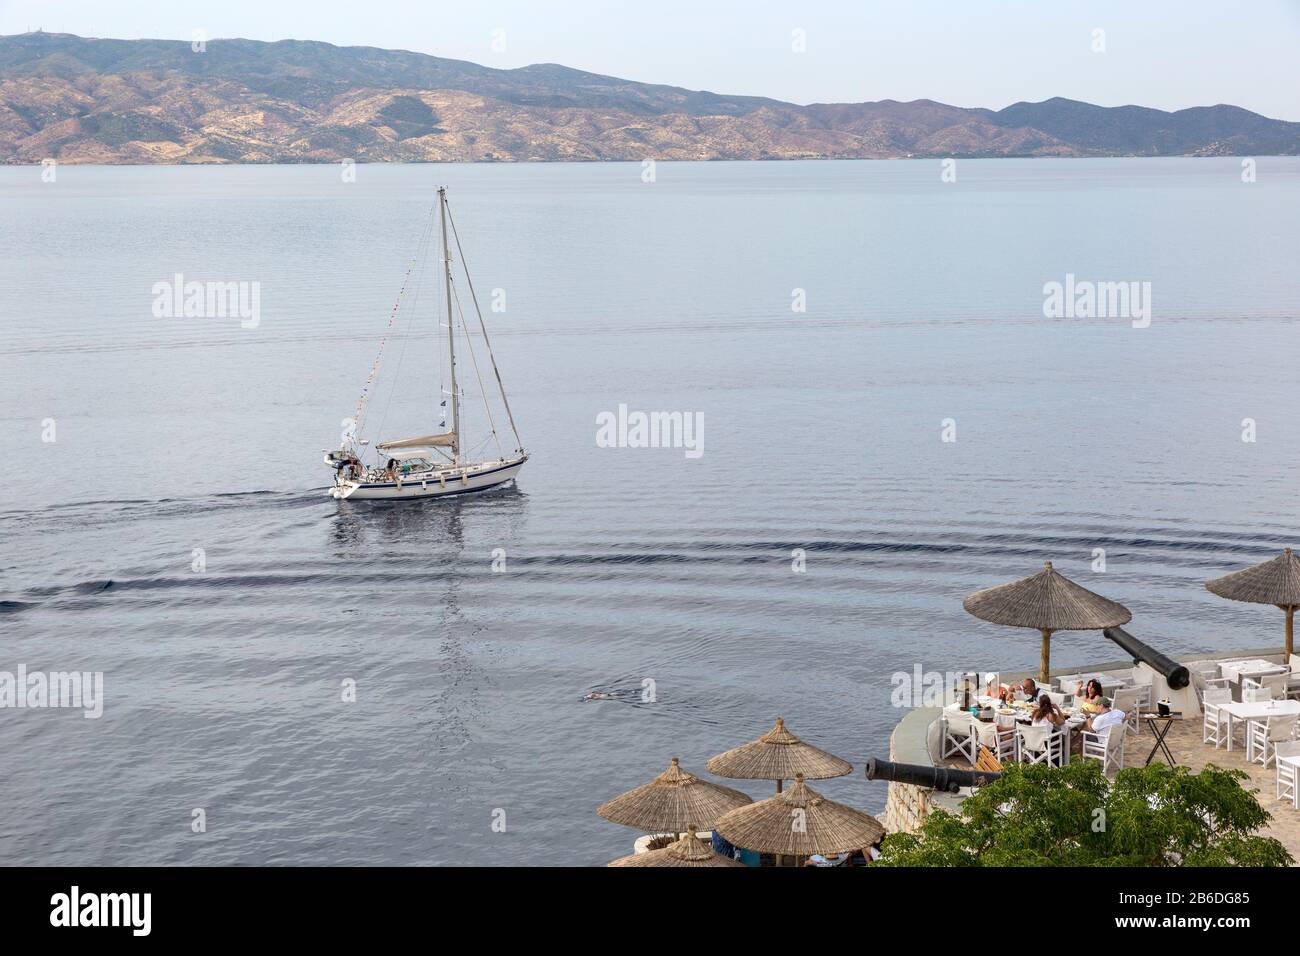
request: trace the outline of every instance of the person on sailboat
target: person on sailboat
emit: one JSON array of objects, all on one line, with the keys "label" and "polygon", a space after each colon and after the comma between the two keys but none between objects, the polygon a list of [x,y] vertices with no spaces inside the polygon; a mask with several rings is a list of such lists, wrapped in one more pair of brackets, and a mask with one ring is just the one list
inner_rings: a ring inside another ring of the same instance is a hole
[{"label": "person on sailboat", "polygon": [[362,473],[361,463],[357,457],[349,451],[343,450],[336,453],[330,453],[326,460],[331,462],[336,471],[346,479],[354,480],[360,477]]}]

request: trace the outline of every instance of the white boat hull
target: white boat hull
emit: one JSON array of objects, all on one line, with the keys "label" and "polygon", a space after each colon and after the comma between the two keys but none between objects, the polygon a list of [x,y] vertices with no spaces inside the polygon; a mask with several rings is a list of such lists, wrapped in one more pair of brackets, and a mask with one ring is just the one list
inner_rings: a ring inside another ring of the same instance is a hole
[{"label": "white boat hull", "polygon": [[400,482],[388,481],[375,482],[340,479],[329,491],[330,496],[340,500],[401,500],[443,497],[483,491],[502,485],[515,479],[527,458],[522,458],[466,467],[458,473],[443,473],[426,477],[416,476],[404,478]]}]

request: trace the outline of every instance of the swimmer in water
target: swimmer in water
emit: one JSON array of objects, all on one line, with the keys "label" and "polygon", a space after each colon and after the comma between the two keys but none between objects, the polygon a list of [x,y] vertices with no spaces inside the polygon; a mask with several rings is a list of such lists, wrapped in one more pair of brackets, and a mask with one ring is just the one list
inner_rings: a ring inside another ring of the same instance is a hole
[{"label": "swimmer in water", "polygon": [[593,700],[613,699],[613,695],[607,693],[597,692],[590,692],[583,699],[584,701]]}]

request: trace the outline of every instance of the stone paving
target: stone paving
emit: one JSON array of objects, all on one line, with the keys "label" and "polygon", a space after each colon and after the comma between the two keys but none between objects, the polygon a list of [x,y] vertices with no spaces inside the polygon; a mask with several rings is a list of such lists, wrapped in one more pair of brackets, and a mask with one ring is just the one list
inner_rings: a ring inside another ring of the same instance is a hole
[{"label": "stone paving", "polygon": [[[1231,752],[1202,742],[1202,720],[1198,717],[1174,721],[1165,740],[1178,764],[1197,772],[1211,762],[1219,767],[1243,770],[1250,775],[1250,782],[1242,785],[1257,790],[1256,798],[1273,817],[1269,825],[1259,832],[1275,837],[1284,844],[1296,860],[1300,862],[1300,812],[1293,808],[1289,800],[1275,799],[1275,770],[1271,763],[1267,771],[1257,763],[1247,763],[1244,741],[1245,723],[1234,722],[1235,741]],[[1125,745],[1125,766],[1143,766],[1156,740],[1144,721],[1141,732],[1135,736],[1130,730]],[[1158,751],[1153,761],[1166,762],[1163,753]]]}]

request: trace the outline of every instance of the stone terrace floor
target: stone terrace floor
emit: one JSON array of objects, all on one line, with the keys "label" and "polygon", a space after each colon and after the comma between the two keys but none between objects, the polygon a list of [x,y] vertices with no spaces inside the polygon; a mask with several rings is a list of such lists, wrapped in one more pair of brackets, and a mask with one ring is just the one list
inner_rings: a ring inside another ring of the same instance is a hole
[{"label": "stone terrace floor", "polygon": [[[1286,846],[1296,860],[1300,862],[1300,812],[1294,809],[1289,801],[1275,799],[1276,772],[1272,763],[1267,770],[1257,763],[1247,763],[1244,742],[1245,726],[1244,722],[1234,722],[1235,740],[1230,754],[1223,746],[1215,750],[1212,744],[1202,743],[1202,719],[1198,717],[1173,722],[1166,741],[1178,764],[1197,772],[1211,762],[1219,767],[1243,770],[1250,775],[1250,781],[1242,784],[1257,791],[1256,798],[1274,818],[1261,832],[1276,838]],[[1141,733],[1136,735],[1130,731],[1125,743],[1125,767],[1142,766],[1155,743],[1154,736],[1144,720]],[[1163,753],[1159,751],[1153,761],[1165,762]]]}]

